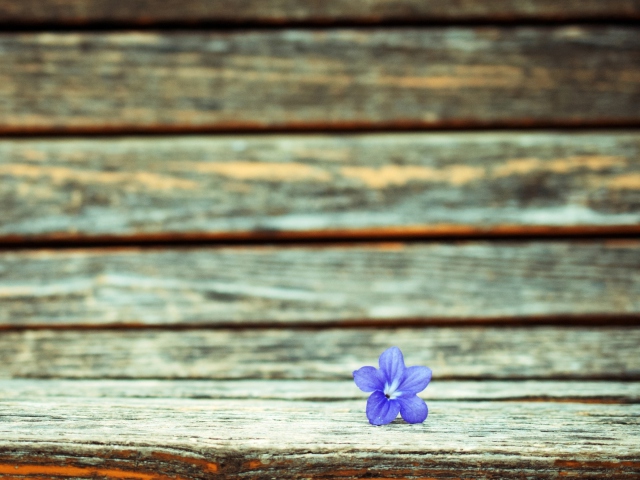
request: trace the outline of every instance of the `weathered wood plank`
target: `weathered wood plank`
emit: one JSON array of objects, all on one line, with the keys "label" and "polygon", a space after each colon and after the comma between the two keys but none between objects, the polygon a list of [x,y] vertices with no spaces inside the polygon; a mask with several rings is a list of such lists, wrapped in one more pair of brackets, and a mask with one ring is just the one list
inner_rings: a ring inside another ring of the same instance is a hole
[{"label": "weathered wood plank", "polygon": [[364,232],[430,235],[488,232],[517,232],[590,228],[613,229],[623,227],[640,229],[640,133],[578,133],[407,134],[338,136],[196,137],[48,140],[6,140],[0,142],[0,232],[7,239],[78,238],[112,235],[129,236],[177,235],[216,238],[288,235],[342,236]]},{"label": "weathered wood plank", "polygon": [[[351,380],[334,381],[246,380],[116,380],[109,379],[89,380],[74,380],[58,379],[52,380],[13,379],[0,381],[0,401],[52,399],[60,397],[99,398],[138,398],[251,399],[309,401],[357,400],[362,398],[362,393]],[[420,396],[427,400],[502,401],[547,401],[601,403],[640,403],[640,382],[584,381],[451,381],[435,379]]]},{"label": "weathered wood plank", "polygon": [[439,328],[291,330],[287,329],[261,330],[189,330],[185,331],[143,330],[88,331],[30,330],[0,333],[0,378],[41,378],[220,379],[234,380],[249,379],[350,380],[352,371],[364,365],[376,365],[379,354],[391,345],[397,345],[403,350],[408,365],[428,365],[437,379],[509,379],[640,380],[640,357],[636,354],[640,340],[640,328],[591,328],[543,327],[531,328],[467,327],[463,328]]},{"label": "weathered wood plank", "polygon": [[616,405],[522,402],[459,402],[429,401],[430,415],[425,423],[411,426],[398,421],[382,428],[369,425],[364,414],[365,396],[359,401],[318,402],[296,402],[268,400],[100,399],[64,399],[0,402],[0,478],[41,478],[45,477],[166,479],[209,478],[222,474],[226,478],[441,478],[462,477],[485,478],[555,478],[569,474],[584,478],[636,478],[640,473],[640,405]]},{"label": "weathered wood plank", "polygon": [[165,33],[0,34],[0,132],[182,131],[279,128],[322,129],[505,125],[602,125],[636,124],[640,123],[640,36],[636,27],[569,27],[555,28],[459,28],[302,31],[298,30],[238,32]]},{"label": "weathered wood plank", "polygon": [[434,324],[477,320],[530,322],[561,317],[627,316],[631,322],[640,315],[640,241],[622,241],[426,244],[375,244],[363,246],[160,249],[152,250],[127,249],[45,250],[0,253],[0,326],[125,325],[218,325],[330,324],[417,321]]},{"label": "weathered wood plank", "polygon": [[493,0],[489,1],[465,0],[452,1],[448,0],[333,0],[236,0],[232,3],[222,0],[186,0],[181,1],[135,0],[119,0],[107,2],[99,0],[25,0],[18,2],[11,0],[0,0],[0,22],[79,24],[94,22],[110,22],[145,25],[164,22],[182,22],[195,23],[204,22],[227,23],[261,22],[278,24],[297,21],[326,23],[347,21],[366,23],[377,23],[387,21],[434,21],[487,20],[492,21],[509,20],[513,21],[537,19],[550,20],[578,20],[607,18],[636,19],[640,17],[640,2],[636,0]]}]

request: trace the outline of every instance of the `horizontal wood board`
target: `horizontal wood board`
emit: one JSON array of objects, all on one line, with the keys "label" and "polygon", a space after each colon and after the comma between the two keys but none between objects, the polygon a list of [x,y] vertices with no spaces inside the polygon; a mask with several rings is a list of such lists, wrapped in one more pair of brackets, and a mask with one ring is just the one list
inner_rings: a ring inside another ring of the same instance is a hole
[{"label": "horizontal wood board", "polygon": [[535,20],[587,20],[603,18],[627,20],[640,18],[640,2],[636,0],[495,0],[487,1],[467,0],[357,0],[307,0],[303,2],[292,0],[237,0],[231,3],[223,0],[119,0],[107,2],[96,0],[25,0],[18,2],[11,0],[0,0],[0,22],[50,23],[57,24],[82,24],[92,22],[112,22],[145,25],[161,22],[180,22],[197,23],[204,22],[227,23],[261,22],[279,24],[298,21],[327,23],[348,21],[352,22],[373,23],[388,21],[446,21],[475,20],[498,21]]},{"label": "horizontal wood board", "polygon": [[590,231],[640,228],[640,134],[633,132],[591,132],[575,133],[459,133],[287,136],[234,136],[34,140],[0,140],[0,233],[5,240],[76,239],[110,236],[145,238],[152,236],[222,238],[300,235],[409,234],[437,235],[492,232]]},{"label": "horizontal wood board", "polygon": [[639,125],[640,117],[640,35],[635,27],[569,27],[387,29],[357,30],[350,29],[217,32],[26,33],[0,34],[0,133],[171,131],[292,129],[401,128],[468,126]]},{"label": "horizontal wood board", "polygon": [[[160,399],[166,398],[199,399],[252,399],[302,401],[322,401],[357,400],[363,398],[363,393],[357,388],[352,380],[331,381],[305,380],[296,381],[286,380],[123,380],[101,379],[95,380],[39,379],[0,380],[0,401],[38,401],[42,399],[53,400],[57,398],[117,398]],[[435,379],[419,396],[426,400],[469,401],[545,401],[599,403],[640,403],[640,382],[592,381],[556,381],[540,380],[518,381],[451,381]]]},{"label": "horizontal wood board", "polygon": [[313,478],[450,478],[453,472],[460,476],[489,478],[499,476],[554,478],[568,474],[592,478],[636,478],[640,471],[639,405],[616,405],[522,402],[461,402],[429,401],[430,415],[425,423],[411,426],[398,421],[384,427],[369,426],[364,414],[365,401],[301,402],[266,400],[104,399],[59,399],[0,403],[0,476],[11,478],[49,477],[56,476],[151,479],[202,478],[260,478],[264,477]]},{"label": "horizontal wood board", "polygon": [[254,379],[349,380],[354,370],[364,365],[376,365],[381,352],[395,344],[403,350],[407,365],[427,365],[433,370],[435,379],[514,380],[538,379],[551,380],[640,380],[640,357],[636,354],[640,343],[640,328],[584,328],[558,326],[527,328],[486,327],[444,328],[403,328],[296,330],[289,329],[209,330],[168,331],[164,330],[29,330],[0,333],[0,378],[139,379],[206,379],[229,380]]},{"label": "horizontal wood board", "polygon": [[478,2],[474,0],[432,0],[428,2],[420,0],[314,0],[302,2],[294,0],[237,0],[231,3],[221,0],[164,0],[119,0],[106,3],[99,0],[24,0],[20,2],[9,0],[0,0],[0,22],[13,22],[63,24],[83,24],[91,22],[112,22],[142,25],[167,22],[187,22],[242,23],[247,22],[279,24],[298,21],[326,23],[339,22],[377,23],[388,21],[438,21],[483,20],[487,21],[558,20],[569,21],[606,18],[624,20],[640,18],[640,2],[636,0],[495,0],[488,2]]},{"label": "horizontal wood board", "polygon": [[143,325],[289,325],[302,324],[339,325],[348,321],[369,324],[394,321],[449,322],[480,320],[535,322],[546,318],[571,317],[623,316],[636,321],[640,313],[640,243],[634,239],[580,242],[478,242],[455,244],[412,244],[392,243],[350,246],[159,249],[148,250],[130,249],[43,250],[0,253],[0,326]]}]

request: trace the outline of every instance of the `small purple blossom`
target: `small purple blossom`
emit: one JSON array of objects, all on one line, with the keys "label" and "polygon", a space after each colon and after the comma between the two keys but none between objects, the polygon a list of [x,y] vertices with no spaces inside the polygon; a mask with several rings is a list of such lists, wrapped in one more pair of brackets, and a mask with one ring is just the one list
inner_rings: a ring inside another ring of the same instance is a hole
[{"label": "small purple blossom", "polygon": [[369,422],[374,425],[383,425],[392,422],[399,413],[407,423],[422,423],[427,418],[428,410],[426,403],[416,395],[427,387],[433,374],[429,368],[420,366],[405,367],[402,351],[397,347],[391,347],[381,354],[379,360],[379,370],[371,366],[365,366],[353,372],[354,382],[363,392],[372,392],[367,402],[366,413]]}]

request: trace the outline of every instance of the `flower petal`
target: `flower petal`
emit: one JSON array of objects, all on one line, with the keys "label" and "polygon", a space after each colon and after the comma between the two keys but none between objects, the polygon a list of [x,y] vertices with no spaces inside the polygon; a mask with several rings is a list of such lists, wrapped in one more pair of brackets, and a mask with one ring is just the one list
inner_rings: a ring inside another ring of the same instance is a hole
[{"label": "flower petal", "polygon": [[402,393],[415,394],[420,392],[425,389],[431,380],[432,376],[432,372],[428,367],[418,366],[413,366],[406,369],[405,370],[397,390],[401,391]]},{"label": "flower petal", "polygon": [[388,424],[396,418],[400,410],[400,405],[397,400],[388,400],[383,393],[379,391],[374,391],[367,401],[366,412],[367,417],[370,423],[374,425],[381,425]]},{"label": "flower petal", "polygon": [[378,375],[378,369],[371,366],[365,366],[353,372],[353,377],[356,384],[363,392],[372,392],[378,390],[382,391],[384,388],[384,383]]},{"label": "flower petal", "polygon": [[380,356],[379,361],[379,365],[385,376],[388,383],[393,384],[394,380],[399,381],[406,367],[405,366],[402,353],[398,347],[391,347],[383,352]]},{"label": "flower petal", "polygon": [[415,395],[411,395],[407,396],[402,396],[395,400],[399,403],[401,416],[407,422],[412,424],[424,422],[428,415],[428,408],[424,400]]}]

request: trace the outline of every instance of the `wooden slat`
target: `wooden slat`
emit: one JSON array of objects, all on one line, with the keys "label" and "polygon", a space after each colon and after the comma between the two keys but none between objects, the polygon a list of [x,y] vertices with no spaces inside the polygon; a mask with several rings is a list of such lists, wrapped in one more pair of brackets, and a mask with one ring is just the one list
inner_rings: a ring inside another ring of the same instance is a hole
[{"label": "wooden slat", "polygon": [[636,0],[493,0],[489,1],[461,0],[453,2],[449,0],[310,0],[238,0],[231,2],[220,0],[187,0],[179,1],[145,0],[119,0],[107,2],[99,0],[0,0],[0,22],[40,22],[68,24],[82,24],[90,22],[106,22],[129,23],[146,25],[161,22],[197,22],[236,23],[249,22],[282,23],[299,21],[328,23],[350,21],[366,23],[375,23],[387,21],[400,21],[487,20],[491,21],[540,19],[549,20],[576,20],[608,18],[635,19],[640,18],[640,2]]},{"label": "wooden slat", "polygon": [[640,357],[636,354],[640,340],[640,328],[608,328],[548,327],[528,328],[468,327],[463,328],[441,328],[290,330],[203,330],[169,331],[160,330],[68,331],[29,330],[16,332],[3,332],[0,336],[0,378],[67,378],[228,379],[272,379],[329,380],[350,379],[352,371],[364,365],[375,365],[381,352],[393,344],[403,349],[407,365],[429,365],[437,379],[511,379],[640,380]]},{"label": "wooden slat", "polygon": [[615,241],[432,244],[417,245],[393,243],[348,247],[290,247],[162,249],[152,250],[125,249],[45,250],[0,253],[0,326],[124,325],[270,325],[362,323],[416,321],[435,324],[477,320],[531,322],[560,317],[591,318],[621,316],[632,320],[640,317],[640,242],[633,240]]},{"label": "wooden slat", "polygon": [[525,402],[461,402],[429,401],[430,413],[426,423],[412,426],[397,421],[383,428],[369,425],[364,415],[365,397],[358,401],[318,402],[297,402],[270,400],[98,399],[74,398],[0,403],[0,478],[51,478],[55,477],[160,479],[215,478],[216,474],[229,478],[448,478],[515,477],[556,478],[568,475],[583,478],[637,478],[640,473],[640,405],[614,405]]},{"label": "wooden slat", "polygon": [[0,234],[6,240],[78,239],[111,236],[142,238],[158,237],[255,238],[274,236],[433,235],[472,233],[520,233],[640,230],[640,133],[566,133],[421,134],[334,136],[192,137],[67,140],[7,140],[0,142]]},{"label": "wooden slat", "polygon": [[636,28],[575,26],[558,28],[455,28],[304,31],[300,30],[206,33],[0,34],[0,132],[185,131],[239,129],[369,128],[504,125],[609,125],[640,124],[640,37]]},{"label": "wooden slat", "polygon": [[[0,381],[0,401],[55,399],[60,397],[85,398],[130,398],[149,399],[166,398],[219,399],[250,399],[308,401],[358,400],[364,398],[362,393],[351,380],[334,381],[248,380],[178,380],[72,380],[58,379],[52,380],[12,379]],[[640,382],[590,381],[441,381],[436,379],[419,395],[428,401],[437,400],[492,401],[544,401],[602,403],[640,403]]]}]

